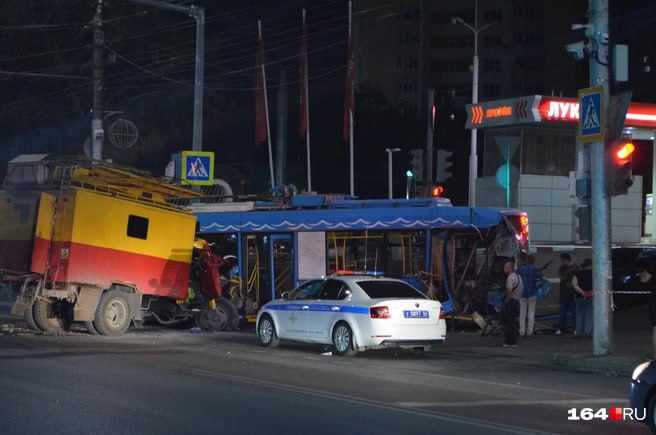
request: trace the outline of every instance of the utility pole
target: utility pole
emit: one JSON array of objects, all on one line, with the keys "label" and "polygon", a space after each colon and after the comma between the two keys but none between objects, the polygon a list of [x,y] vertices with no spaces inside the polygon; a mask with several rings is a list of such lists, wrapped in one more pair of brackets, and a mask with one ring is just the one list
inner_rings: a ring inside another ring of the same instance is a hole
[{"label": "utility pole", "polygon": [[103,78],[104,36],[102,26],[102,14],[103,0],[97,0],[96,9],[93,20],[93,67],[92,76],[93,98],[92,114],[91,133],[91,158],[95,160],[102,160],[104,135],[104,128],[103,123],[104,111],[102,102]]},{"label": "utility pole", "polygon": [[434,89],[428,89],[427,112],[427,139],[426,154],[424,157],[424,165],[426,173],[425,184],[425,196],[430,198],[430,188],[434,180],[433,173],[433,153],[435,124],[436,120],[435,93]]},{"label": "utility pole", "polygon": [[[593,297],[593,354],[599,356],[611,353],[613,349],[612,336],[612,322],[611,299],[612,283],[611,240],[610,236],[611,230],[610,195],[607,189],[609,174],[604,140],[590,142],[591,160],[592,231],[593,273],[593,288],[596,290]],[[608,0],[589,0],[590,36],[595,42],[589,61],[590,77],[590,87],[603,86],[602,102],[603,108],[602,113],[608,121],[609,107],[608,37],[609,30]]]},{"label": "utility pole", "polygon": [[276,164],[276,186],[283,186],[285,182],[284,172],[285,173],[287,149],[287,115],[288,99],[287,92],[286,73],[283,68],[280,72],[280,83],[277,95],[277,141]]}]

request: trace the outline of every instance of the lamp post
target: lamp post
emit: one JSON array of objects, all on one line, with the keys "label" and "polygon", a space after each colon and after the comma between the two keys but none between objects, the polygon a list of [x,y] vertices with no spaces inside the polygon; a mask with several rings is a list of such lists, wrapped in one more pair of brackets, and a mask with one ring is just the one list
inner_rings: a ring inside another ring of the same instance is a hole
[{"label": "lamp post", "polygon": [[386,152],[388,156],[388,198],[391,199],[393,198],[392,174],[393,173],[392,168],[393,167],[392,156],[393,153],[401,151],[401,149],[399,148],[386,148]]},{"label": "lamp post", "polygon": [[[466,23],[461,17],[453,17],[451,20],[453,24],[462,24],[471,31],[474,35],[473,73],[472,90],[472,104],[478,104],[478,76],[479,68],[478,45],[478,34],[493,24],[491,23],[487,24],[479,28],[478,25],[477,9],[478,0],[475,0],[474,27]],[[477,176],[477,129],[471,128],[471,147],[469,165],[469,207],[475,206],[475,184]]]},{"label": "lamp post", "polygon": [[407,170],[406,173],[407,180],[406,185],[406,199],[410,199],[410,193],[411,181],[414,175],[412,171],[411,170]]}]

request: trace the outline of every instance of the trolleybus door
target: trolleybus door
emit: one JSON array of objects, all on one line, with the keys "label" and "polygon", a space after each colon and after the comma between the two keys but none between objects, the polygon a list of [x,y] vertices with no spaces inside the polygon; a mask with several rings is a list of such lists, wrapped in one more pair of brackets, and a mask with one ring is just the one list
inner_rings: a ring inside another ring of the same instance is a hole
[{"label": "trolleybus door", "polygon": [[271,291],[271,295],[273,299],[280,298],[282,293],[293,290],[295,281],[294,258],[294,251],[293,236],[290,234],[275,234],[270,236],[269,253],[270,251],[270,279],[272,284]]}]

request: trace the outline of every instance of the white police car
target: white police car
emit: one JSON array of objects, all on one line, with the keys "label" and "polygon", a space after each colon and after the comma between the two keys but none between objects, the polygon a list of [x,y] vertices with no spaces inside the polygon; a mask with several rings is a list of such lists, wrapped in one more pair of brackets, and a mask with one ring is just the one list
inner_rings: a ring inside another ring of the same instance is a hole
[{"label": "white police car", "polygon": [[258,314],[256,328],[259,341],[263,346],[275,347],[283,340],[332,345],[336,354],[350,356],[359,351],[389,347],[430,349],[433,344],[444,342],[446,334],[446,325],[440,301],[429,299],[415,288],[400,280],[362,275],[349,275],[308,281],[290,292],[284,293],[282,298],[270,301],[261,308]]}]

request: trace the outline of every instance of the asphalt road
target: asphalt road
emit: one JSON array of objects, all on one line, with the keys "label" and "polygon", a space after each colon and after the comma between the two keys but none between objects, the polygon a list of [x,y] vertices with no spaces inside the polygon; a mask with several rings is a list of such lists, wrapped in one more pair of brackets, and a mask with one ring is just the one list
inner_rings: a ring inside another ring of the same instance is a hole
[{"label": "asphalt road", "polygon": [[647,433],[646,426],[635,422],[587,421],[568,421],[568,409],[628,407],[628,379],[624,377],[564,371],[549,365],[528,364],[501,349],[498,354],[465,357],[460,353],[450,353],[446,344],[426,354],[403,351],[368,352],[349,359],[330,355],[328,348],[291,344],[268,350],[257,345],[253,332],[193,334],[189,332],[151,328],[117,337],[101,337],[78,333],[59,337],[30,334],[0,335],[0,430],[3,434],[54,433],[300,433],[388,433],[392,434],[457,433]]}]

